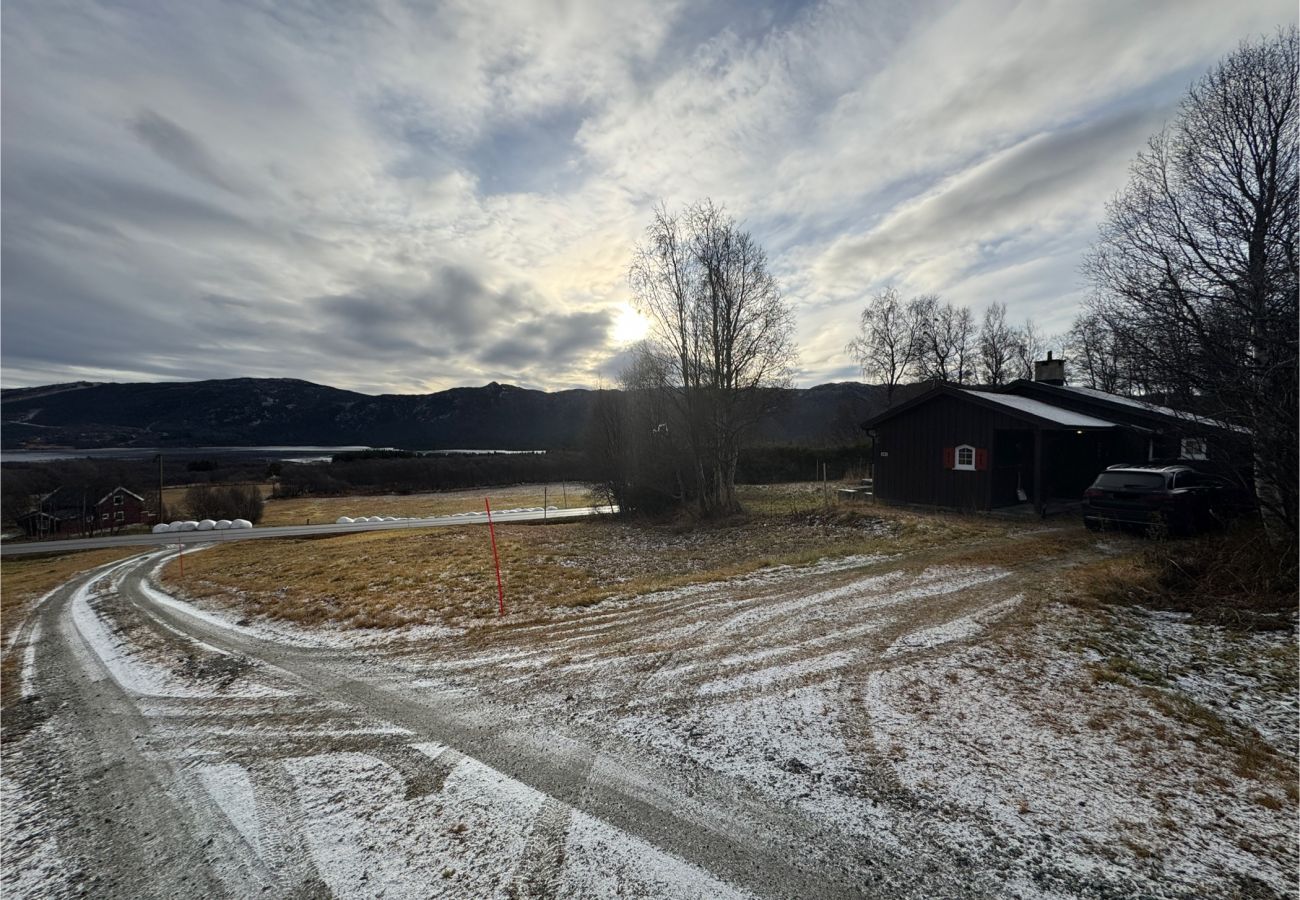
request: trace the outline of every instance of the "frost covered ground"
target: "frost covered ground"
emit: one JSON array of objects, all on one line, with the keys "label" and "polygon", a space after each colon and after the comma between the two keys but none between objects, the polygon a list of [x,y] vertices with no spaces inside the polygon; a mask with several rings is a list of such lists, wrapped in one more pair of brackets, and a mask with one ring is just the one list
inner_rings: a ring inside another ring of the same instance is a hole
[{"label": "frost covered ground", "polygon": [[548,612],[523,622],[366,632],[273,625],[221,607],[201,608],[150,583],[159,555],[56,591],[6,650],[19,655],[23,697],[4,711],[5,896],[240,895],[382,897],[1288,897],[1296,897],[1296,636],[1225,631],[1139,610],[1082,608],[1065,602],[1076,570],[1116,551],[1081,532],[1067,540],[1019,535],[970,547],[865,554]]}]

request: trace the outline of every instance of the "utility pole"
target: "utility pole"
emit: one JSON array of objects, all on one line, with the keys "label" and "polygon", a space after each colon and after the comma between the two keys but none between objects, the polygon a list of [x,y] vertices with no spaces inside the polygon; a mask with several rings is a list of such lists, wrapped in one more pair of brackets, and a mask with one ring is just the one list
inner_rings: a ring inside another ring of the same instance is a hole
[{"label": "utility pole", "polygon": [[156,455],[156,461],[158,465],[158,499],[157,503],[155,524],[161,523],[163,515],[163,472],[162,453]]}]

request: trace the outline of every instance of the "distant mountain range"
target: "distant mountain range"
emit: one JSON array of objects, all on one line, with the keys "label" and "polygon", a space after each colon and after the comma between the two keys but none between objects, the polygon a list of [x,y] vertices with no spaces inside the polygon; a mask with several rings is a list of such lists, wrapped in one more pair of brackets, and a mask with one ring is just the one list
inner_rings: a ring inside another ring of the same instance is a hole
[{"label": "distant mountain range", "polygon": [[[580,446],[597,392],[589,390],[547,392],[494,383],[478,388],[457,388],[425,395],[368,395],[298,380],[241,378],[192,382],[118,384],[81,382],[0,391],[0,441],[5,449],[286,445],[360,445],[414,449],[560,449]],[[847,382],[780,391],[780,410],[760,423],[757,438],[768,443],[839,444],[860,440],[859,424],[885,407],[883,387]]]}]

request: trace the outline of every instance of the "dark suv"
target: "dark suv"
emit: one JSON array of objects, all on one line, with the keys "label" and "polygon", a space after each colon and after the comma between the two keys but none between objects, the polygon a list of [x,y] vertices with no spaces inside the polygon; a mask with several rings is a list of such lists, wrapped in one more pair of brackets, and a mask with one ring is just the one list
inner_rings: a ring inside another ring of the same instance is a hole
[{"label": "dark suv", "polygon": [[1197,469],[1185,464],[1125,465],[1109,466],[1084,493],[1083,504],[1084,524],[1093,531],[1108,525],[1130,525],[1161,528],[1171,532],[1186,533],[1218,525],[1250,508],[1251,500],[1246,492],[1227,478]]}]

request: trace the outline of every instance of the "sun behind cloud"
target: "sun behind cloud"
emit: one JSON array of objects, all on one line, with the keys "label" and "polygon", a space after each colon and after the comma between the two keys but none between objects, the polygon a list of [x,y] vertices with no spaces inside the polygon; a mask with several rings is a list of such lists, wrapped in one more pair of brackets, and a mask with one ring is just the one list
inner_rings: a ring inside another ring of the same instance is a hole
[{"label": "sun behind cloud", "polygon": [[610,334],[611,338],[620,346],[630,344],[643,339],[649,332],[649,323],[647,319],[628,305],[619,306]]}]

